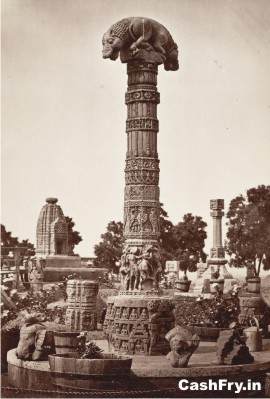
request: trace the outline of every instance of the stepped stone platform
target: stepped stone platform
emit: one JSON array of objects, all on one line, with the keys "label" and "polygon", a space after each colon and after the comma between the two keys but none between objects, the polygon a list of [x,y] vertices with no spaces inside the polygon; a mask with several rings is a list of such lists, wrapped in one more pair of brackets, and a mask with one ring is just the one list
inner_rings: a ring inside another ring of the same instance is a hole
[{"label": "stepped stone platform", "polygon": [[[245,382],[250,378],[256,381],[261,380],[263,385],[267,374],[270,370],[270,341],[264,343],[264,351],[253,353],[256,362],[251,364],[228,366],[216,364],[216,343],[210,342],[201,342],[200,346],[191,358],[187,368],[172,368],[165,356],[133,356],[133,360],[130,378],[143,393],[143,387],[147,387],[148,392],[160,390],[170,390],[174,391],[174,397],[183,397],[183,392],[181,393],[178,388],[178,383],[181,378],[187,378],[194,381],[201,381],[210,379],[226,378],[232,381],[236,380]],[[16,388],[55,390],[54,378],[50,372],[48,361],[23,361],[16,358],[15,349],[9,351],[7,356],[8,364],[9,383]],[[75,382],[73,376],[69,376],[66,389],[71,389],[75,391],[83,389],[82,380]],[[95,342],[106,351],[108,351],[108,345],[106,340],[96,340]],[[126,376],[124,384],[130,387],[135,385],[130,384]],[[146,392],[143,396],[138,396],[134,395],[133,397],[151,397]],[[221,393],[215,392],[215,397],[224,397]],[[255,397],[263,397],[264,393],[260,394]],[[98,377],[92,376],[94,380]],[[200,392],[201,397],[204,392]]]}]

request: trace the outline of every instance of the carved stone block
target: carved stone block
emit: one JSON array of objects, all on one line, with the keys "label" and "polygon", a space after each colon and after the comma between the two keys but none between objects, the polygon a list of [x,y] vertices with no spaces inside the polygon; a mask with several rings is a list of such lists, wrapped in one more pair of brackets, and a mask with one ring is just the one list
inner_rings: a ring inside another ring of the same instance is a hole
[{"label": "carved stone block", "polygon": [[172,367],[187,367],[190,358],[194,351],[198,348],[200,340],[199,336],[191,333],[188,329],[178,326],[176,326],[166,334],[165,338],[169,341],[171,350],[167,355],[167,359],[171,362]]},{"label": "carved stone block", "polygon": [[150,296],[148,300],[144,295],[137,295],[132,294],[131,296],[124,294],[109,300],[111,305],[113,299],[116,314],[118,309],[122,309],[123,314],[129,313],[129,319],[111,317],[111,306],[109,312],[107,311],[103,327],[104,331],[115,351],[121,351],[129,354],[148,355],[153,355],[166,354],[169,348],[169,344],[165,339],[166,334],[174,325],[173,305],[170,301],[164,298]]},{"label": "carved stone block", "polygon": [[[92,330],[96,330],[97,326],[96,303],[98,291],[98,283],[93,281],[85,280],[69,280],[67,284],[67,306],[65,322],[68,327],[73,331]],[[111,311],[112,305],[109,310]]]},{"label": "carved stone block", "polygon": [[210,200],[210,209],[214,211],[217,210],[223,210],[224,208],[224,199],[212,199],[214,200]]}]

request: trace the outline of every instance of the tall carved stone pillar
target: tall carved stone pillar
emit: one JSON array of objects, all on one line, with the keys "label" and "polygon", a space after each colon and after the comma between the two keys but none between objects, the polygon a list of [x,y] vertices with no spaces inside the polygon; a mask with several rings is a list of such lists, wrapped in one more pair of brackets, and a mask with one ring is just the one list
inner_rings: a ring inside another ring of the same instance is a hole
[{"label": "tall carved stone pillar", "polygon": [[119,54],[122,62],[127,63],[128,87],[126,94],[127,116],[126,126],[127,144],[125,175],[124,219],[124,234],[125,242],[121,259],[120,272],[122,280],[122,289],[118,296],[109,298],[107,311],[104,324],[104,330],[115,351],[122,353],[149,355],[167,353],[169,349],[168,343],[165,339],[166,333],[173,327],[174,319],[172,312],[173,307],[168,299],[159,295],[158,288],[159,274],[161,270],[158,241],[160,233],[159,218],[159,163],[157,149],[157,136],[158,130],[157,107],[159,100],[159,94],[157,90],[157,83],[158,65],[164,64],[165,70],[178,70],[178,54],[177,47],[167,29],[156,21],[146,18],[126,18],[111,26],[103,37],[103,57],[115,60]]},{"label": "tall carved stone pillar", "polygon": [[216,199],[214,200],[210,200],[211,215],[213,219],[213,246],[210,252],[210,259],[207,260],[207,265],[214,269],[217,276],[211,279],[210,283],[218,283],[221,290],[228,291],[231,289],[231,284],[234,281],[232,275],[228,271],[225,266],[227,262],[225,258],[225,252],[222,240],[222,218],[224,215],[223,209],[224,209],[224,199]]},{"label": "tall carved stone pillar", "polygon": [[[222,242],[222,218],[224,215],[223,208],[224,210],[224,200],[222,199],[218,199],[214,200],[211,200],[210,203],[211,215],[213,219],[213,247],[211,248],[210,257],[211,257],[210,262],[211,264],[211,259],[218,259],[227,263],[225,259],[225,253],[224,248]],[[216,260],[213,264],[217,264]]]},{"label": "tall carved stone pillar", "polygon": [[134,61],[128,63],[127,67],[128,79],[128,89],[126,94],[127,114],[126,130],[127,136],[127,145],[125,177],[124,220],[124,233],[126,250],[134,246],[141,250],[147,245],[153,245],[158,247],[158,239],[160,231],[159,224],[159,163],[157,151],[157,136],[158,130],[157,105],[159,102],[159,94],[156,89],[158,68],[156,64],[143,62]]}]

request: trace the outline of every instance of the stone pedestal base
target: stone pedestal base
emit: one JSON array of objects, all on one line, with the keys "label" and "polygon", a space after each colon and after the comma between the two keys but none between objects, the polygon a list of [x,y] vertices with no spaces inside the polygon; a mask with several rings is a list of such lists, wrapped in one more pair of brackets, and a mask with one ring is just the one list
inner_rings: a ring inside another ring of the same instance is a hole
[{"label": "stone pedestal base", "polygon": [[174,316],[172,312],[174,306],[172,302],[169,298],[151,294],[145,294],[130,292],[123,292],[117,296],[108,298],[108,304],[107,311],[104,323],[104,330],[109,342],[113,347],[115,352],[132,355],[155,355],[166,354],[170,351],[169,344],[165,339],[165,334],[174,327]]}]

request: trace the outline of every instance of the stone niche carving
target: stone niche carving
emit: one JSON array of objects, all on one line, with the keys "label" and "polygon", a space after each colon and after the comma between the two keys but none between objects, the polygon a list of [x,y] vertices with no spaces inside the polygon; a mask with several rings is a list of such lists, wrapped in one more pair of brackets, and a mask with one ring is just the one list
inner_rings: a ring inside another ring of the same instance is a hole
[{"label": "stone niche carving", "polygon": [[128,62],[133,59],[140,59],[146,52],[148,60],[156,64],[164,64],[165,70],[171,70],[175,71],[179,68],[178,57],[178,50],[177,46],[168,30],[160,23],[151,19],[142,17],[129,17],[121,20],[112,25],[104,35],[102,40],[103,46],[103,58],[109,58],[112,60],[116,60],[121,52],[121,62]]},{"label": "stone niche carving", "polygon": [[145,235],[149,238],[152,234],[155,238],[159,233],[159,210],[157,207],[155,202],[151,203],[142,202],[142,203],[131,202],[128,208],[126,205],[124,212],[124,231],[125,237],[130,238],[136,238],[136,236],[140,236]]},{"label": "stone niche carving", "polygon": [[132,296],[128,297],[122,296],[108,298],[107,311],[103,328],[109,342],[114,348],[115,351],[125,354],[140,355],[151,355],[166,354],[169,349],[169,345],[165,338],[166,333],[174,326],[173,304],[167,299],[159,297],[154,297],[146,294],[136,297]]}]

